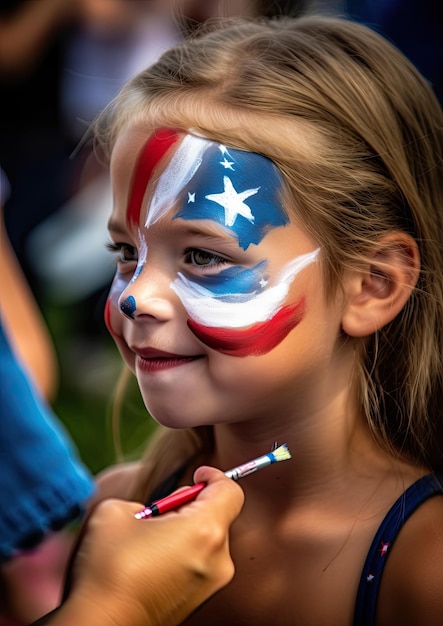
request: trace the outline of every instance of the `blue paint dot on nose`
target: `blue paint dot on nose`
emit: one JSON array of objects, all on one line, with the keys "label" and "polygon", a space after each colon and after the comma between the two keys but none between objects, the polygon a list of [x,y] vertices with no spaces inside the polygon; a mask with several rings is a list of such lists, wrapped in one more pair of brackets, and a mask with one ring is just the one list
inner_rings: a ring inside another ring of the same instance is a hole
[{"label": "blue paint dot on nose", "polygon": [[126,298],[120,304],[120,308],[121,312],[132,319],[134,319],[134,313],[136,309],[136,302],[134,297],[130,295]]}]

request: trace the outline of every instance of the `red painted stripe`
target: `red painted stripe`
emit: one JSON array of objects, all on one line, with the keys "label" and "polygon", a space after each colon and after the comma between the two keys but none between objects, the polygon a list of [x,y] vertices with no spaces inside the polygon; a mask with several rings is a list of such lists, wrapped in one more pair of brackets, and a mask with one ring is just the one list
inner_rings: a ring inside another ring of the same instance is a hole
[{"label": "red painted stripe", "polygon": [[297,303],[285,306],[281,309],[268,321],[256,324],[246,329],[233,329],[204,326],[190,319],[187,321],[188,326],[198,339],[211,348],[228,355],[240,357],[264,355],[275,347],[288,335],[290,331],[298,325],[304,316],[304,298]]},{"label": "red painted stripe", "polygon": [[127,222],[128,226],[139,225],[142,202],[149,180],[154,170],[171,146],[178,141],[179,136],[175,130],[169,129],[160,129],[149,139],[143,147],[138,158],[132,183],[127,210]]},{"label": "red painted stripe", "polygon": [[115,334],[113,332],[111,321],[111,315],[110,311],[111,303],[109,298],[106,302],[104,310],[104,318],[105,324],[111,334]]},{"label": "red painted stripe", "polygon": [[104,312],[104,318],[105,324],[112,337],[115,339],[118,339],[122,337],[116,332],[115,331],[112,326],[111,315],[111,309],[112,305],[111,298],[108,298],[105,305]]}]

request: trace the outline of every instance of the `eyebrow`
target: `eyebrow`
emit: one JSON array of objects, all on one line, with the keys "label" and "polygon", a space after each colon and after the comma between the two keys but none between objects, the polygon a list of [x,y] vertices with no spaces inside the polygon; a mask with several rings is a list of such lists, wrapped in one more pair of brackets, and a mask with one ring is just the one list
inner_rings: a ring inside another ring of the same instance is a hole
[{"label": "eyebrow", "polygon": [[[212,245],[234,245],[237,252],[238,243],[238,239],[234,233],[229,229],[214,223],[210,220],[203,220],[197,224],[190,224],[189,221],[173,220],[175,223],[175,231],[184,236],[196,236],[210,240]],[[116,234],[126,235],[128,230],[125,224],[114,218],[110,218],[107,225],[108,230]]]}]

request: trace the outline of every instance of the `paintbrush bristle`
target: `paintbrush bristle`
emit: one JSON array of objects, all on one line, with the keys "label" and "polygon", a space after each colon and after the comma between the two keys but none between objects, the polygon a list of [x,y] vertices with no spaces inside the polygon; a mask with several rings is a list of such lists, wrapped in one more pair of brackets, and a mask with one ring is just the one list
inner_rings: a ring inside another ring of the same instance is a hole
[{"label": "paintbrush bristle", "polygon": [[280,446],[272,452],[276,460],[276,461],[280,461],[287,460],[291,458],[291,454],[288,448],[286,443]]}]

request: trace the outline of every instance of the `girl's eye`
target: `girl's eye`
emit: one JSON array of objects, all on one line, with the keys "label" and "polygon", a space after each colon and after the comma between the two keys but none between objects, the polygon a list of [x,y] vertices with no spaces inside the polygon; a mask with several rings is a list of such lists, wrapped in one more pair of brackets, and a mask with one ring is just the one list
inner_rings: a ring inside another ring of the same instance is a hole
[{"label": "girl's eye", "polygon": [[200,267],[215,267],[222,264],[226,264],[228,260],[221,256],[205,250],[196,248],[189,248],[185,250],[185,262],[192,265]]},{"label": "girl's eye", "polygon": [[116,254],[118,261],[122,263],[130,263],[138,261],[138,254],[137,249],[129,244],[125,243],[107,243],[107,249]]}]

